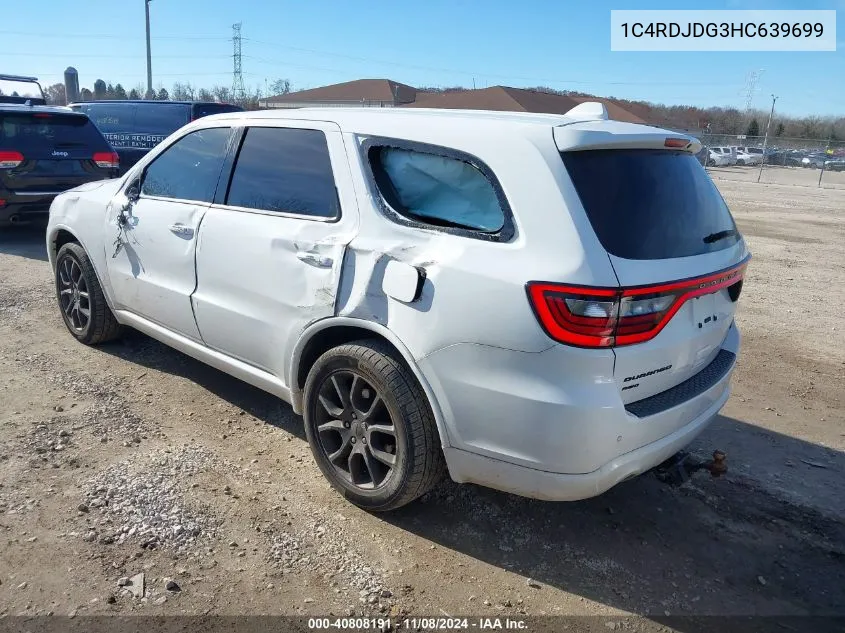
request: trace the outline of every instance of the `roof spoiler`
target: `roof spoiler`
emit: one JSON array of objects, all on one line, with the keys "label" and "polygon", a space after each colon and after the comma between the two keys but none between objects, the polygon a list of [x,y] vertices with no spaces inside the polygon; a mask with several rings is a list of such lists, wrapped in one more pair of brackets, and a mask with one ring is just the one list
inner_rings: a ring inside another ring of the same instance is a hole
[{"label": "roof spoiler", "polygon": [[608,120],[609,116],[606,106],[600,102],[583,102],[566,112],[565,116],[570,117],[576,117],[581,119],[594,120]]}]

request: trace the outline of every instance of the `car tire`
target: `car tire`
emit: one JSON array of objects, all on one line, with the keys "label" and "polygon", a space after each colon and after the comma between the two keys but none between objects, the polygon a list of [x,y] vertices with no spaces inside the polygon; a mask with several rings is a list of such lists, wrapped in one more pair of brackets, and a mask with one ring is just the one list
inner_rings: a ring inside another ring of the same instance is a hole
[{"label": "car tire", "polygon": [[739,166],[745,166],[745,161],[741,159],[739,160],[738,160],[736,164]]},{"label": "car tire", "polygon": [[429,491],[444,476],[445,464],[434,417],[429,402],[415,377],[390,346],[381,341],[368,339],[351,342],[328,350],[312,365],[305,383],[303,414],[307,438],[317,464],[332,486],[352,503],[368,511],[390,511],[407,504]]},{"label": "car tire", "polygon": [[79,341],[88,345],[94,345],[111,341],[120,337],[122,329],[108,305],[101,286],[89,257],[80,244],[71,242],[62,246],[57,254],[55,280],[57,300],[64,323],[72,335]]}]

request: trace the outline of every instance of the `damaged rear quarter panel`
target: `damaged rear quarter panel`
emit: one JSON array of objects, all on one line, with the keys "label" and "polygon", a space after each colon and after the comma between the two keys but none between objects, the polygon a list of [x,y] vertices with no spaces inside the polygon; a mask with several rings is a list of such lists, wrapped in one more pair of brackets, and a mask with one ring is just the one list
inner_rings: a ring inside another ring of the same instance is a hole
[{"label": "damaged rear quarter panel", "polygon": [[[377,130],[375,136],[389,136],[455,149],[480,158],[494,173],[514,214],[514,236],[505,241],[494,241],[453,234],[430,226],[393,222],[382,209],[383,202],[366,164],[367,136],[346,134],[345,138],[361,213],[361,229],[346,250],[336,314],[380,323],[395,333],[417,360],[445,347],[462,343],[480,344],[535,353],[549,348],[553,344],[539,327],[526,298],[525,283],[533,279],[585,279],[584,283],[615,280],[606,258],[589,255],[568,212],[561,191],[561,180],[565,175],[550,128],[526,128],[523,134],[498,134],[493,126],[489,136],[433,133],[424,129],[415,140],[407,128],[394,130],[388,128]],[[417,268],[426,275],[419,298],[410,302],[399,301],[384,292],[384,272],[391,259]]]}]

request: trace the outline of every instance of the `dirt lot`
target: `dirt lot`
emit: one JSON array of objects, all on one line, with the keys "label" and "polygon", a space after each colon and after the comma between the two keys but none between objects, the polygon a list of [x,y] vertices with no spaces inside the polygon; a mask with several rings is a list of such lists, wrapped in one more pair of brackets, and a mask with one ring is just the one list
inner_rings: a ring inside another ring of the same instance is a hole
[{"label": "dirt lot", "polygon": [[0,239],[0,614],[379,614],[453,615],[646,614],[655,622],[670,614],[845,614],[845,331],[840,314],[845,303],[845,191],[717,180],[754,252],[738,318],[745,339],[733,395],[723,414],[694,446],[702,456],[718,447],[729,453],[730,475],[717,481],[701,473],[678,489],[645,475],[590,501],[566,504],[543,503],[447,482],[422,500],[390,516],[373,516],[352,507],[329,489],[310,456],[300,421],[284,403],[135,333],[121,343],[94,349],[78,345],[66,332],[56,309],[41,232],[9,229]]}]

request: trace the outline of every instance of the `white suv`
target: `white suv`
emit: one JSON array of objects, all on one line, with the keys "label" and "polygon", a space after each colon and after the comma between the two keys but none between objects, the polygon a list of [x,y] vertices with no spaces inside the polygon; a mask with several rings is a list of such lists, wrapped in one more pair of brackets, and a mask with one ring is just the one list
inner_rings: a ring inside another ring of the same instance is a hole
[{"label": "white suv", "polygon": [[726,402],[740,340],[733,319],[749,254],[724,201],[697,159],[698,141],[652,127],[609,121],[601,104],[583,104],[564,116],[414,109],[309,109],[216,115],[193,122],[168,138],[119,180],[91,183],[55,198],[46,237],[61,313],[70,332],[84,344],[111,340],[127,325],[290,402],[303,419],[315,460],[332,484],[351,501],[370,510],[392,510],[428,491],[447,468],[451,478],[551,501],[592,497],[659,464],[689,444]]}]

